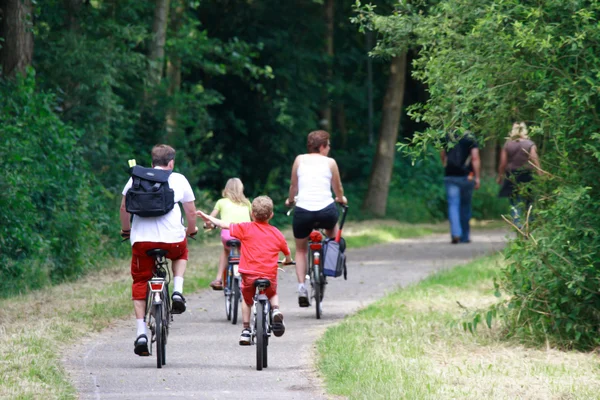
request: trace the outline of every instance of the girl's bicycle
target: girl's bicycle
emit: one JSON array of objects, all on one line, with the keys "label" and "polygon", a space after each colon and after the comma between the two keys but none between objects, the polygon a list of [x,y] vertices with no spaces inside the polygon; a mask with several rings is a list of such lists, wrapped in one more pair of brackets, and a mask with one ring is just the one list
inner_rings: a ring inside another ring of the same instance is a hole
[{"label": "girl's bicycle", "polygon": [[162,249],[152,249],[147,251],[147,255],[155,259],[155,265],[153,271],[153,276],[148,282],[148,288],[146,300],[146,313],[144,319],[151,333],[151,342],[148,347],[151,355],[152,353],[152,343],[156,343],[157,368],[162,368],[166,363],[166,347],[169,330],[169,326],[172,321],[171,306],[168,286],[170,282],[170,274],[166,257],[167,251]]},{"label": "girl's bicycle", "polygon": [[238,267],[240,259],[240,250],[241,242],[236,239],[227,240],[227,244],[230,248],[230,253],[228,257],[228,265],[225,271],[223,282],[224,282],[225,309],[227,320],[231,320],[232,324],[237,324],[239,306],[241,301],[240,276],[238,272]]}]

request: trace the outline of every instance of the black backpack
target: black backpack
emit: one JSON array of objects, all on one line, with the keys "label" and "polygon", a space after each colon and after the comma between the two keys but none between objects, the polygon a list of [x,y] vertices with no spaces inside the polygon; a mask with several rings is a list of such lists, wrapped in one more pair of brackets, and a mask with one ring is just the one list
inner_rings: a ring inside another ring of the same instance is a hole
[{"label": "black backpack", "polygon": [[126,209],[128,213],[143,217],[153,217],[165,215],[173,209],[175,204],[174,199],[174,192],[170,187],[168,181],[171,171],[151,168],[146,168],[139,166],[134,166],[131,170],[131,177],[133,181],[132,187],[126,192]]},{"label": "black backpack", "polygon": [[461,175],[467,175],[471,170],[471,153],[470,138],[468,135],[458,140],[454,139],[453,135],[448,135],[445,142],[454,142],[454,146],[447,149],[446,156],[446,169],[454,174],[455,173]]}]

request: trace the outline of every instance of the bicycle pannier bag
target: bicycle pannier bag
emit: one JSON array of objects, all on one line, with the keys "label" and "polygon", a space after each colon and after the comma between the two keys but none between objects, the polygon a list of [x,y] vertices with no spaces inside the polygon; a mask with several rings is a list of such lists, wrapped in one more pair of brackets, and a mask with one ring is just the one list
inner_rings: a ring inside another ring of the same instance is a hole
[{"label": "bicycle pannier bag", "polygon": [[131,170],[131,175],[133,182],[132,187],[126,192],[126,210],[130,213],[142,217],[153,217],[165,215],[174,208],[174,192],[170,187],[168,181],[171,171],[151,168],[146,168],[139,166],[134,166]]},{"label": "bicycle pannier bag", "polygon": [[346,260],[346,256],[341,248],[339,243],[332,239],[327,239],[324,245],[324,256],[323,271],[324,275],[332,277],[337,277],[341,276],[344,271],[345,267]]}]

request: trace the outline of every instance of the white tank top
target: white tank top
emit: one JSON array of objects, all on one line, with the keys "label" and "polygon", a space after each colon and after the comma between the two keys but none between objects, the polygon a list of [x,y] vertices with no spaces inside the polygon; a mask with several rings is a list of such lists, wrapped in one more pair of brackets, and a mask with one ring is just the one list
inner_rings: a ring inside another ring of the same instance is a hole
[{"label": "white tank top", "polygon": [[298,207],[311,211],[318,211],[323,209],[333,202],[331,187],[332,174],[328,157],[313,155],[304,155],[300,157],[297,173],[298,181],[298,197],[296,203]]}]

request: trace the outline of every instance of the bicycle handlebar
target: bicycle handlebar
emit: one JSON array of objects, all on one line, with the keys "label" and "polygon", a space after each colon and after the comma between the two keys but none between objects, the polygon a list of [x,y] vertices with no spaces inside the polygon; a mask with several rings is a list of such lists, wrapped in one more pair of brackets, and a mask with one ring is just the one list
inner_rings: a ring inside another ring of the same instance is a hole
[{"label": "bicycle handlebar", "polygon": [[278,264],[285,265],[296,265],[296,262],[292,260],[290,263],[285,263],[285,260],[278,260]]}]

